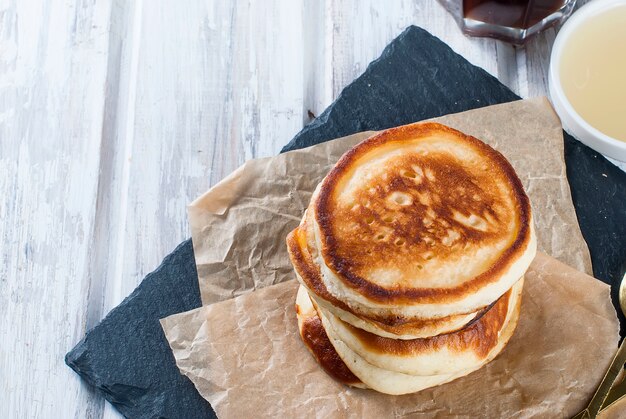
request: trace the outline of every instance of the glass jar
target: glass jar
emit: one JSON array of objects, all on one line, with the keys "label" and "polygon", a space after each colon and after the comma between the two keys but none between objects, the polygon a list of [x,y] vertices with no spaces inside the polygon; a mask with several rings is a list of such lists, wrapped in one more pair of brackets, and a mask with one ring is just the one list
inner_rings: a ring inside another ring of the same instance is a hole
[{"label": "glass jar", "polygon": [[561,21],[569,16],[573,10],[576,0],[439,0],[442,5],[453,15],[464,33],[472,36],[489,37],[520,45],[524,43],[533,35]]}]

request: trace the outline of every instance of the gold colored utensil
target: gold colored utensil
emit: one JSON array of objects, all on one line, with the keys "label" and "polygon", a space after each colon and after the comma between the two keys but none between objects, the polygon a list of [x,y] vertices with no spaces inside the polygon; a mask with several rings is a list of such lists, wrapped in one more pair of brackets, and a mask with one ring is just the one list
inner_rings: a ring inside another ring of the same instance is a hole
[{"label": "gold colored utensil", "polygon": [[603,405],[601,410],[603,410],[616,402],[623,402],[626,398],[626,377],[624,377],[621,382],[613,386],[608,395]]},{"label": "gold colored utensil", "polygon": [[[624,396],[625,393],[620,393],[622,387],[626,387],[626,378],[618,385],[613,388],[615,382],[617,377],[622,370],[626,361],[626,346],[622,340],[608,370],[586,409],[585,409],[578,414],[572,419],[595,418],[603,407],[605,407]],[[619,301],[622,312],[626,315],[626,274],[621,282],[619,292]]]}]

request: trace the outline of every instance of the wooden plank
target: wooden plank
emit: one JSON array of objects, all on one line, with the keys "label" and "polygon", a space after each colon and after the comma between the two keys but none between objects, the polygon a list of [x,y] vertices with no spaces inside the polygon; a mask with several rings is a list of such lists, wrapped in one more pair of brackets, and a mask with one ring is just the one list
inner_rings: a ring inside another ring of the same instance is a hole
[{"label": "wooden plank", "polygon": [[101,146],[101,138],[107,62],[110,7],[107,2],[88,3],[61,1],[46,2],[14,0],[0,5],[0,195],[0,241],[2,248],[0,255],[0,405],[7,417],[99,417],[104,402],[63,363],[63,355],[84,336],[89,322],[86,313],[91,291],[90,249],[94,244],[94,219]]},{"label": "wooden plank", "polygon": [[333,87],[329,76],[332,72],[333,31],[332,26],[332,0],[304,0],[302,10],[303,39],[302,44],[302,59],[304,88],[303,103],[304,107],[303,118],[303,125],[307,124],[316,116],[320,115],[334,100]]},{"label": "wooden plank", "polygon": [[[90,269],[94,278],[88,306],[88,323],[93,327],[128,294],[120,286],[120,263],[125,257],[125,220],[128,208],[129,168],[132,158],[128,133],[132,131],[134,125],[133,114],[125,111],[135,102],[134,89],[137,76],[138,41],[139,36],[142,2],[127,2],[117,0],[113,2],[110,18],[109,55],[105,87],[106,97],[103,113],[102,143],[99,179],[96,204],[94,242],[97,244],[91,247]],[[96,417],[113,419],[123,417],[110,403],[105,403],[101,395],[96,396],[104,404],[103,409]]]}]

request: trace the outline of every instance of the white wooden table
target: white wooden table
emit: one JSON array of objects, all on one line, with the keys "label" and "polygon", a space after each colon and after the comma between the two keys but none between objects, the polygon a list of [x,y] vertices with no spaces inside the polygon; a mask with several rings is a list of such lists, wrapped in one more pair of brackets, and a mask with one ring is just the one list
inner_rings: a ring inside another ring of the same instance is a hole
[{"label": "white wooden table", "polygon": [[548,55],[556,32],[550,29],[521,50],[487,39],[470,39],[462,35],[452,18],[433,0],[276,0],[226,1],[220,0],[156,1],[0,0],[0,355],[0,404],[3,418],[119,417],[115,410],[64,365],[63,356],[140,282],[176,245],[189,236],[185,205],[247,159],[276,154],[309,120],[309,111],[318,116],[357,75],[409,24],[423,26],[473,63],[493,74],[523,98],[547,94]]}]

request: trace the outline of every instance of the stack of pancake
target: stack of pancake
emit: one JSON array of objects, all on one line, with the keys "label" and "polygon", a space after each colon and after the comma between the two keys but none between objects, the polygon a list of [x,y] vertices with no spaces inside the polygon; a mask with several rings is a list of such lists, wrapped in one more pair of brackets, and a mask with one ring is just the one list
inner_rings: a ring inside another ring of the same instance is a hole
[{"label": "stack of pancake", "polygon": [[447,382],[475,371],[498,355],[511,337],[519,319],[523,277],[537,250],[529,201],[512,167],[501,154],[477,139],[437,123],[419,123],[387,130],[359,144],[344,155],[318,186],[300,224],[287,238],[288,251],[301,286],[297,295],[296,308],[302,339],[319,363],[331,376],[346,384],[392,394],[410,393]]}]

